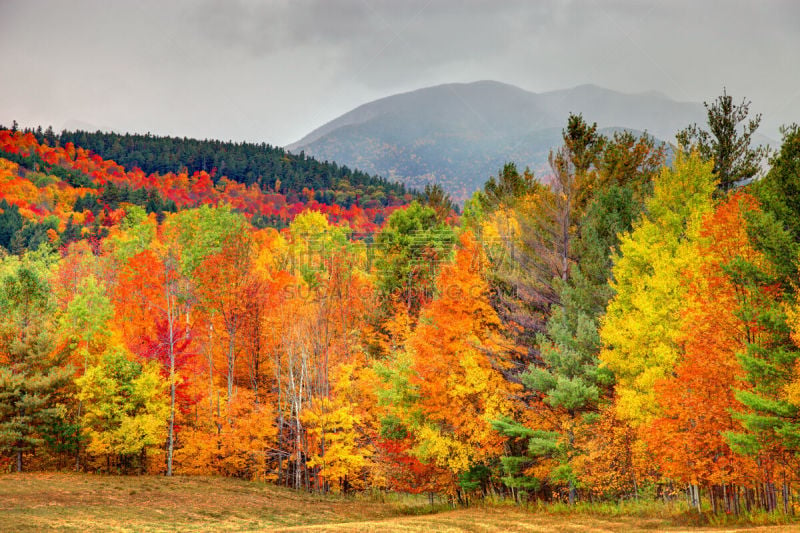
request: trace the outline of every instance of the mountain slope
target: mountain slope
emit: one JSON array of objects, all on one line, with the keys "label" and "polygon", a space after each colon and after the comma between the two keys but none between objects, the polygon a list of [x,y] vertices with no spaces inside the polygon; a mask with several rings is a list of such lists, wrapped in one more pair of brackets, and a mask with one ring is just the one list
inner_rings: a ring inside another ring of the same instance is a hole
[{"label": "mountain slope", "polygon": [[250,186],[255,184],[265,191],[302,195],[305,188],[313,190],[318,201],[330,204],[335,202],[348,207],[354,203],[385,206],[402,203],[407,192],[402,185],[333,163],[321,162],[309,157],[302,157],[286,153],[284,149],[264,144],[243,143],[136,134],[121,134],[104,132],[64,131],[59,134],[45,133],[38,130],[33,132],[39,142],[47,141],[51,145],[72,143],[129,168],[140,168],[146,173],[176,173],[185,168],[189,174],[208,171],[215,182],[221,177]]},{"label": "mountain slope", "polygon": [[648,132],[658,138],[671,140],[676,131],[693,122],[704,122],[705,112],[701,104],[675,102],[658,93],[626,94],[590,85],[538,94],[492,80],[465,84],[446,84],[383,98],[363,105],[320,127],[286,148],[294,153],[304,152],[321,160],[330,160],[405,183],[417,188],[430,181],[440,182],[456,199],[463,200],[506,162],[512,161],[540,172],[544,170],[549,149],[559,144],[561,130],[570,112],[582,113],[588,121],[595,121],[601,129],[620,128]]},{"label": "mountain slope", "polygon": [[[333,224],[347,224],[357,237],[374,233],[392,212],[411,200],[411,194],[395,197],[393,184],[371,178],[350,183],[350,173],[338,177],[334,171],[342,168],[316,162],[307,158],[286,158],[281,167],[287,174],[270,173],[262,177],[266,183],[276,183],[288,176],[297,178],[296,187],[262,186],[258,180],[248,184],[203,170],[187,171],[187,164],[180,164],[178,172],[145,172],[139,167],[129,168],[68,141],[62,145],[51,131],[43,135],[51,139],[39,139],[34,131],[13,131],[0,128],[0,257],[5,251],[18,252],[36,249],[45,242],[59,247],[84,238],[96,245],[137,206],[161,219],[169,212],[208,206],[227,206],[240,213],[256,227],[284,228],[300,213],[308,209],[324,213]],[[152,138],[145,141],[157,143],[148,152],[151,166],[169,143],[167,138]],[[116,135],[114,144],[129,137]],[[322,176],[308,169],[327,170]],[[324,187],[318,188],[312,180],[318,180]],[[97,133],[96,140],[107,134]],[[232,157],[230,152],[219,157]]]}]

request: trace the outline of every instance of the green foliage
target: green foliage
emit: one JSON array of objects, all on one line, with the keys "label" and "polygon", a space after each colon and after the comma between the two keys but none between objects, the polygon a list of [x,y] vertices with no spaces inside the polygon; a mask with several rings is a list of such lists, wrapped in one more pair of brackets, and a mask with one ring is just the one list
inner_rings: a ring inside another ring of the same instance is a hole
[{"label": "green foliage", "polygon": [[520,199],[533,192],[534,176],[527,167],[522,174],[519,173],[514,163],[506,163],[496,177],[492,176],[485,184],[482,191],[476,193],[477,206],[484,212],[492,211],[501,206],[512,206]]},{"label": "green foliage", "polygon": [[572,262],[568,277],[553,282],[558,304],[551,307],[545,330],[536,337],[540,358],[521,375],[522,383],[563,419],[560,431],[520,434],[507,425],[502,429],[506,435],[527,439],[529,456],[556,459],[557,463],[550,476],[553,483],[567,483],[573,491],[578,481],[573,472],[572,461],[578,452],[574,445],[576,424],[597,410],[605,393],[613,383],[613,376],[607,368],[600,367],[598,356],[602,345],[599,333],[599,320],[612,294],[608,281],[611,271],[611,252],[619,244],[619,236],[630,229],[643,208],[643,195],[662,155],[648,138],[637,140],[628,134],[617,135],[610,140],[596,136],[594,127],[587,126],[580,117],[571,117],[564,138],[574,164],[575,172],[594,172],[593,182],[606,185],[593,191],[584,192],[585,210],[574,209],[581,217],[575,225],[569,253]]},{"label": "green foliage", "polygon": [[39,249],[42,245],[47,245],[50,241],[48,234],[48,230],[57,230],[59,223],[57,216],[48,216],[40,222],[33,220],[26,221],[22,227],[16,232],[11,240],[10,245],[11,251],[15,253],[22,253],[28,250],[34,251]]},{"label": "green foliage", "polygon": [[91,365],[97,363],[96,358],[109,340],[109,321],[113,318],[114,311],[105,284],[91,274],[77,282],[77,294],[67,304],[58,321],[58,332],[65,343],[63,350],[72,355],[72,359],[82,372]]},{"label": "green foliage", "polygon": [[108,239],[106,242],[112,248],[115,259],[121,263],[125,263],[132,257],[148,248],[156,237],[156,228],[154,224],[148,220],[145,209],[136,205],[128,207],[125,216],[120,225],[121,232]]},{"label": "green foliage", "polygon": [[711,104],[705,103],[708,119],[708,130],[704,130],[693,124],[677,134],[676,138],[681,147],[688,152],[693,149],[697,149],[702,157],[714,163],[713,171],[718,180],[719,186],[724,192],[730,190],[739,182],[755,176],[760,171],[760,164],[767,151],[764,147],[750,148],[752,137],[762,120],[760,114],[746,122],[749,112],[750,102],[743,99],[741,104],[735,105],[732,97],[725,91]]},{"label": "green foliage", "polygon": [[43,253],[28,253],[24,257],[8,256],[0,264],[0,363],[0,453],[17,455],[17,469],[22,470],[22,455],[45,442],[43,437],[51,426],[59,423],[65,413],[58,395],[59,391],[68,381],[72,370],[68,367],[58,367],[58,362],[50,357],[55,339],[51,326],[55,309],[52,293],[47,279],[52,259]]},{"label": "green foliage", "polygon": [[450,214],[458,209],[449,196],[439,184],[427,184],[424,190],[421,200],[424,205],[434,210],[437,216],[438,222],[444,222],[450,215]]},{"label": "green foliage", "polygon": [[9,204],[4,198],[0,202],[0,231],[0,246],[11,252],[11,244],[14,237],[22,228],[24,224],[24,220],[17,206]]},{"label": "green foliage", "polygon": [[434,289],[434,281],[440,262],[447,260],[455,242],[455,235],[452,228],[440,221],[436,211],[415,201],[406,208],[392,213],[381,232],[375,237],[378,250],[376,260],[378,287],[384,296],[384,301],[389,304],[393,295],[405,302],[411,315],[416,317],[422,304],[432,298]]},{"label": "green foliage", "polygon": [[[225,176],[234,181],[248,185],[257,184],[264,190],[278,190],[288,195],[299,194],[306,188],[321,192],[318,201],[329,204],[336,203],[346,208],[357,202],[361,205],[387,206],[403,198],[407,191],[403,185],[332,163],[318,161],[303,154],[296,155],[266,144],[239,143],[147,135],[76,131],[62,131],[57,140],[62,146],[69,142],[98,154],[105,159],[112,160],[128,168],[140,167],[146,173],[179,172],[185,168],[190,175],[197,171],[215,172],[214,179]],[[44,138],[44,134],[37,134],[40,143]]]},{"label": "green foliage", "polygon": [[800,242],[800,128],[796,123],[782,129],[783,139],[781,149],[771,158],[771,168],[764,178],[753,184],[752,188],[755,195],[761,202],[765,210],[772,212],[775,216],[790,233],[795,241]]},{"label": "green foliage", "polygon": [[235,234],[245,232],[246,220],[241,214],[233,212],[228,205],[213,207],[205,205],[195,209],[182,211],[171,217],[166,221],[166,231],[181,249],[181,270],[186,275],[193,275],[196,270],[206,257],[219,252],[228,238]]},{"label": "green foliage", "polygon": [[571,113],[568,118],[567,127],[562,132],[564,143],[570,154],[570,158],[576,174],[584,174],[597,165],[608,139],[597,132],[597,124],[593,122],[590,126],[583,118],[581,113],[576,115]]},{"label": "green foliage", "polygon": [[477,490],[477,489],[486,487],[491,477],[491,470],[484,465],[479,464],[475,465],[472,465],[469,469],[459,474],[458,479],[459,485],[463,491],[469,493]]},{"label": "green foliage", "polygon": [[[742,318],[755,324],[759,334],[749,336],[745,351],[737,356],[745,374],[748,387],[736,392],[736,398],[743,407],[734,415],[742,422],[743,432],[730,432],[725,436],[732,448],[739,453],[755,455],[763,451],[780,447],[796,453],[800,450],[800,408],[787,398],[786,391],[795,378],[796,367],[800,357],[800,352],[791,338],[792,331],[787,314],[785,298],[775,294],[774,287],[780,286],[781,268],[768,268],[740,261],[729,268],[730,275],[756,296],[745,301],[738,313]],[[762,226],[762,230],[770,230],[774,234],[785,234],[785,230],[777,223],[770,226]]]},{"label": "green foliage", "polygon": [[542,480],[526,474],[525,470],[534,464],[536,456],[532,454],[528,444],[537,434],[534,430],[508,417],[492,421],[492,427],[498,432],[508,438],[507,447],[508,453],[500,458],[503,471],[502,482],[509,488],[527,491],[536,491],[541,488]]}]

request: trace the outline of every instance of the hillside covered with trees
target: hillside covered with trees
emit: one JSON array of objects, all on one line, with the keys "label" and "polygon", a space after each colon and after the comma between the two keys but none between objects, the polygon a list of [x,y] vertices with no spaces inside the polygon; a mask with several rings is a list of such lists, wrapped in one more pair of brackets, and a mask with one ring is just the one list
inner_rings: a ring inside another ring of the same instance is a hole
[{"label": "hillside covered with trees", "polygon": [[[313,198],[296,206],[264,183],[214,179],[208,171],[128,170],[70,143],[41,144],[33,133],[0,131],[3,228],[4,249],[0,266],[0,449],[6,469],[71,469],[110,473],[207,474],[259,480],[317,492],[391,491],[439,494],[461,503],[492,496],[523,502],[659,499],[736,515],[762,510],[791,514],[800,496],[800,128],[789,126],[765,176],[756,179],[762,152],[749,144],[758,119],[742,130],[749,106],[724,95],[708,106],[708,124],[686,128],[670,165],[659,142],[621,131],[606,137],[580,115],[569,115],[559,148],[549,154],[549,173],[538,178],[508,163],[470,199],[459,217],[441,188],[430,188],[407,206],[336,208]],[[258,217],[286,213],[285,227],[271,227]],[[119,194],[144,196],[109,202],[111,183]],[[354,230],[375,229],[371,239],[354,238]],[[84,238],[69,238],[68,223]]]},{"label": "hillside covered with trees", "polygon": [[215,183],[223,176],[232,181],[249,186],[256,184],[263,190],[286,194],[295,193],[299,195],[306,189],[313,191],[314,200],[329,205],[337,204],[345,208],[355,204],[365,207],[384,207],[402,202],[408,192],[403,185],[331,162],[322,162],[301,154],[295,155],[267,144],[240,143],[148,135],[76,131],[63,131],[59,134],[39,129],[33,132],[40,143],[46,140],[51,145],[72,143],[128,168],[140,168],[146,173],[179,173],[184,169],[191,175],[198,172],[207,172]]},{"label": "hillside covered with trees", "polygon": [[[286,156],[285,161],[278,162],[273,175],[267,166],[252,164],[248,168],[259,169],[272,180],[270,188],[261,183],[269,181],[260,174],[260,182],[247,182],[246,175],[234,174],[237,179],[218,174],[215,170],[189,170],[183,159],[175,159],[171,166],[176,171],[148,172],[135,165],[128,167],[69,141],[62,142],[49,131],[20,131],[0,129],[0,246],[15,251],[35,249],[45,240],[62,245],[84,237],[96,239],[107,235],[109,227],[119,223],[127,212],[125,204],[136,205],[162,219],[165,213],[205,205],[227,205],[257,227],[285,228],[296,215],[309,208],[324,213],[332,223],[345,223],[361,235],[370,235],[377,230],[390,213],[415,197],[400,186],[356,173],[356,184],[350,185],[348,169],[300,158]],[[141,139],[148,158],[167,156],[173,139],[129,135],[129,139]],[[275,149],[229,144],[227,149],[240,156],[248,151],[275,156],[284,152]],[[207,149],[211,142],[184,141],[196,150]],[[115,135],[98,133],[88,137],[98,142]],[[180,151],[189,165],[193,158]],[[281,178],[285,179],[292,185],[282,186]],[[128,155],[124,160],[131,161],[137,157]],[[215,161],[224,163],[219,155]],[[150,166],[162,168],[160,163]]]}]

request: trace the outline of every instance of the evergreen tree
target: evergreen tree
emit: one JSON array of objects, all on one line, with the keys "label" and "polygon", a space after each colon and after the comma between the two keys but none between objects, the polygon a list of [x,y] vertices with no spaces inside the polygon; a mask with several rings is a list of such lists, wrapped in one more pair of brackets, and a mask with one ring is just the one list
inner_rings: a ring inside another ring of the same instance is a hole
[{"label": "evergreen tree", "polygon": [[[742,304],[738,313],[742,320],[748,320],[756,324],[748,334],[745,350],[737,356],[746,376],[744,386],[736,394],[736,399],[745,407],[737,415],[743,426],[743,431],[727,433],[727,439],[736,452],[754,455],[767,455],[781,449],[797,453],[800,449],[800,405],[792,401],[788,392],[797,375],[797,364],[800,359],[796,336],[798,311],[797,298],[791,283],[796,277],[797,246],[792,242],[789,232],[772,217],[750,219],[759,225],[755,228],[747,228],[756,248],[765,251],[767,266],[740,259],[731,262],[726,271],[735,283],[743,287],[750,296]],[[774,253],[776,249],[791,249],[794,254]],[[787,271],[795,271],[788,283],[785,278]],[[792,262],[788,265],[780,263],[787,260]]]},{"label": "evergreen tree", "polygon": [[513,206],[519,199],[524,197],[533,191],[533,184],[534,176],[527,167],[522,174],[519,173],[514,163],[506,163],[496,176],[491,176],[484,186],[483,191],[479,191],[476,198],[479,205],[484,211],[492,211],[502,206],[509,207]]},{"label": "evergreen tree", "polygon": [[456,208],[449,196],[439,184],[426,184],[423,194],[423,204],[433,209],[439,222],[444,222]]},{"label": "evergreen tree", "polygon": [[48,267],[44,254],[28,255],[21,259],[15,256],[6,257],[0,266],[2,285],[0,289],[0,453],[16,455],[16,471],[23,471],[23,454],[31,451],[44,442],[43,435],[62,419],[63,407],[56,402],[57,391],[68,382],[72,371],[67,367],[59,369],[51,358],[54,340],[54,327],[52,323],[54,308],[51,290],[47,281]]},{"label": "evergreen tree", "polygon": [[7,250],[11,251],[11,245],[14,235],[22,228],[24,223],[22,215],[19,212],[19,208],[15,205],[11,205],[4,199],[0,201],[0,245]]},{"label": "evergreen tree", "polygon": [[[574,502],[579,481],[573,462],[578,454],[575,443],[578,427],[591,421],[598,410],[605,391],[613,384],[613,377],[608,369],[599,367],[598,355],[602,346],[599,334],[599,319],[612,295],[608,282],[612,266],[610,252],[616,248],[621,234],[630,230],[643,207],[640,191],[645,190],[663,156],[663,151],[655,146],[651,138],[634,139],[630,134],[618,134],[611,140],[602,141],[604,153],[594,155],[591,164],[599,168],[595,181],[606,184],[604,188],[594,191],[585,212],[577,227],[570,254],[574,262],[567,278],[556,285],[560,304],[553,307],[544,332],[536,337],[542,361],[532,364],[522,376],[522,383],[551,409],[562,422],[550,431],[540,430],[527,433],[508,421],[500,422],[500,429],[511,437],[528,439],[528,454],[555,460],[558,466],[550,472],[550,481],[567,486],[570,504]],[[519,463],[519,459],[508,458],[505,463],[506,468]],[[516,484],[531,482],[526,480],[511,480]]]},{"label": "evergreen tree", "polygon": [[755,176],[759,172],[761,162],[766,154],[766,147],[751,148],[752,137],[762,120],[760,114],[746,122],[751,102],[743,99],[741,104],[737,105],[733,102],[733,98],[724,91],[713,104],[705,103],[708,120],[708,130],[701,129],[697,124],[691,125],[677,134],[677,141],[687,153],[695,147],[705,159],[714,161],[714,173],[718,180],[718,186],[723,191],[728,191],[739,183]]},{"label": "evergreen tree", "polygon": [[791,233],[795,241],[800,242],[800,128],[796,123],[782,129],[783,141],[780,151],[774,154],[770,162],[771,168],[764,178],[760,180],[753,185],[754,194],[758,197],[765,209],[774,213],[777,218]]}]

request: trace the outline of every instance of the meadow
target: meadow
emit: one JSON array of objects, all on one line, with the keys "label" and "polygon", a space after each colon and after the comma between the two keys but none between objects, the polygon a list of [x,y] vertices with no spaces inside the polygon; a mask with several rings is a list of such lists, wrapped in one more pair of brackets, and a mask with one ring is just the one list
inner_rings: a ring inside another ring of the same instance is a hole
[{"label": "meadow", "polygon": [[215,477],[106,476],[82,474],[38,473],[0,475],[0,531],[243,531],[467,531],[471,532],[516,531],[542,532],[549,531],[600,532],[635,531],[800,531],[798,526],[741,524],[695,526],[703,521],[678,507],[654,504],[631,507],[587,505],[572,509],[556,505],[527,509],[498,503],[455,509],[437,503],[431,508],[426,498],[392,494],[365,496],[314,495],[268,484]]}]

